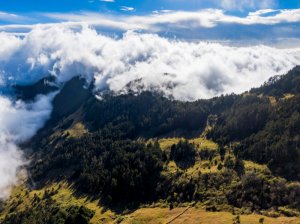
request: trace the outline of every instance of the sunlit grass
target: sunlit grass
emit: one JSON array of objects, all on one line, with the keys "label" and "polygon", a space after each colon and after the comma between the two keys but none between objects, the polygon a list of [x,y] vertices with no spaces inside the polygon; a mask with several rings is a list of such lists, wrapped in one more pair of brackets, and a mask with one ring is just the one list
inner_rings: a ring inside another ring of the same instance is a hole
[{"label": "sunlit grass", "polygon": [[287,100],[292,98],[296,95],[289,93],[288,94],[284,94],[284,95],[283,99]]},{"label": "sunlit grass", "polygon": [[[214,142],[203,137],[199,137],[199,138],[188,139],[189,142],[195,145],[197,149],[205,149],[203,148],[211,149],[213,150],[218,148],[218,145]],[[162,150],[165,150],[170,149],[173,144],[177,144],[180,140],[185,140],[182,138],[163,138],[158,141]]]},{"label": "sunlit grass", "polygon": [[[124,224],[159,224],[159,223],[163,224],[167,223],[179,214],[183,212],[187,208],[176,208],[171,210],[167,208],[141,208],[126,217]],[[180,216],[170,223],[175,224],[180,224],[184,223],[195,224],[233,224],[233,219],[237,216],[227,212],[208,212],[200,208],[190,208]],[[252,214],[250,215],[240,215],[240,219],[242,224],[258,224],[260,218],[264,218],[264,224],[299,224],[300,218],[290,218],[286,217],[272,218],[256,214]]]},{"label": "sunlit grass", "polygon": [[65,130],[64,133],[65,134],[70,138],[78,138],[82,136],[88,132],[86,128],[82,123],[79,122],[77,123],[69,129]]},{"label": "sunlit grass", "polygon": [[267,166],[268,165],[263,164],[259,164],[252,161],[245,160],[244,162],[245,170],[249,172],[262,173],[271,173],[271,172]]},{"label": "sunlit grass", "polygon": [[[26,186],[22,185],[14,187],[11,193],[11,197],[7,200],[6,205],[4,210],[1,214],[0,221],[11,211],[12,207],[14,207],[14,211],[23,211],[27,208],[32,206],[35,195],[39,197],[42,201],[46,190],[51,191],[55,189],[56,193],[50,197],[58,207],[63,208],[67,208],[71,206],[84,206],[94,211],[96,213],[91,220],[91,224],[106,223],[112,223],[116,216],[112,211],[108,210],[104,210],[101,206],[98,200],[94,200],[90,199],[86,196],[77,196],[74,189],[66,182],[60,182],[51,184],[41,189],[29,191]],[[16,205],[18,201],[22,202],[17,206]]]}]

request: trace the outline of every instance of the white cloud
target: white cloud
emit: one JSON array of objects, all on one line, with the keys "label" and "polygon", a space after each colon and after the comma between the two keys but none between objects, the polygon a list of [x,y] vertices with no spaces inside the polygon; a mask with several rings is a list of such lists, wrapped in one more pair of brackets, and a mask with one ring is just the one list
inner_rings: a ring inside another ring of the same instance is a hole
[{"label": "white cloud", "polygon": [[2,136],[0,134],[0,200],[6,199],[9,194],[11,186],[17,183],[18,179],[17,178],[18,170],[21,166],[25,164],[22,153],[17,147],[16,145],[10,142],[6,142],[5,139],[1,139]]},{"label": "white cloud", "polygon": [[0,11],[0,21],[13,22],[19,22],[26,19],[25,17],[19,15],[6,12]]},{"label": "white cloud", "polygon": [[108,2],[112,3],[116,1],[113,0],[100,0],[98,1],[104,2]]},{"label": "white cloud", "polygon": [[167,13],[174,12],[174,10],[168,10],[164,9],[166,10],[155,10],[151,12],[155,14],[163,13]]},{"label": "white cloud", "polygon": [[[10,55],[14,53],[14,51],[18,49],[19,48],[21,43],[20,39],[15,36],[15,35],[8,33],[0,33],[1,46],[0,51],[0,59],[1,61],[5,61],[5,59],[10,57]],[[1,71],[0,73],[1,75]]]},{"label": "white cloud", "polygon": [[[36,102],[27,104],[20,101],[15,102],[11,99],[0,94],[0,172],[0,199],[5,199],[8,195],[11,186],[17,183],[18,178],[17,177],[18,171],[20,167],[26,164],[25,160],[22,153],[19,149],[17,145],[22,142],[26,141],[34,135],[38,129],[42,127],[45,121],[49,117],[51,110],[51,99],[53,96],[48,97],[44,96],[37,98]],[[17,71],[23,62],[19,61],[20,62],[15,61],[11,65],[9,61],[12,57],[16,57],[16,54],[21,53],[19,49],[24,47],[21,39],[9,33],[0,33],[0,41],[2,45],[0,52],[0,90],[5,88],[7,85],[7,80],[12,80],[14,74],[8,71],[11,71],[10,66],[15,66]],[[42,57],[40,57],[40,61],[43,62]]]},{"label": "white cloud", "polygon": [[38,129],[42,127],[44,120],[49,117],[49,112],[52,108],[50,101],[54,95],[48,96],[39,96],[35,102],[26,104],[21,101],[12,102],[9,98],[1,96],[0,101],[1,108],[0,109],[0,124],[1,122],[0,132],[1,134],[6,133],[5,140],[12,141],[18,143],[24,142],[33,136]]},{"label": "white cloud", "polygon": [[248,16],[244,17],[233,16],[226,14],[223,10],[209,9],[195,12],[191,12],[177,11],[166,13],[148,16],[136,16],[128,17],[127,22],[134,24],[138,24],[145,27],[154,27],[159,24],[171,24],[175,26],[179,26],[183,24],[188,24],[197,27],[214,27],[220,24],[231,24],[252,25],[257,24],[272,25],[282,23],[289,23],[300,22],[300,9],[288,10],[278,10],[278,13],[269,16],[265,16],[259,11],[257,11],[261,13],[252,13],[250,12]]},{"label": "white cloud", "polygon": [[[161,30],[165,29],[165,26],[172,27],[177,27],[202,28],[200,27],[209,28],[224,24],[234,24],[246,26],[258,24],[269,25],[273,25],[285,23],[300,23],[300,9],[282,10],[272,10],[268,9],[251,12],[246,17],[241,17],[228,14],[222,10],[212,9],[207,9],[193,12],[181,11],[154,11],[151,15],[139,16],[132,15],[130,16],[110,16],[96,13],[84,12],[73,14],[66,14],[52,13],[44,14],[45,17],[64,21],[75,22],[86,22],[91,25],[100,26],[104,26],[106,27],[113,24],[113,28],[118,28],[121,30],[128,30],[128,28],[135,29],[141,29],[151,31]],[[124,10],[129,11],[134,9],[129,7],[129,9],[125,7]],[[265,15],[273,11],[273,14],[266,16]]]},{"label": "white cloud", "polygon": [[8,13],[6,12],[0,11],[0,17],[1,19],[6,18],[14,18],[19,17],[15,14]]},{"label": "white cloud", "polygon": [[281,10],[267,9],[262,9],[252,12],[249,13],[249,16],[260,16],[265,15],[269,13],[281,12],[279,11]]},{"label": "white cloud", "polygon": [[106,88],[116,92],[126,92],[126,84],[136,82],[132,87],[138,89],[141,85],[146,89],[159,89],[167,95],[173,95],[176,99],[193,100],[200,98],[207,98],[225,93],[237,92],[239,93],[260,84],[271,76],[284,73],[300,62],[300,49],[278,49],[264,46],[240,47],[232,47],[219,44],[202,42],[194,43],[166,39],[152,34],[141,34],[133,32],[128,32],[120,39],[109,38],[98,33],[87,26],[75,30],[61,24],[57,26],[36,28],[24,38],[20,38],[16,49],[15,45],[9,45],[6,51],[11,48],[14,53],[8,57],[3,56],[0,65],[0,70],[5,71],[1,81],[7,84],[16,83],[33,82],[49,72],[57,76],[59,82],[64,82],[74,76],[80,74],[86,76],[89,80],[96,79],[96,88],[100,90]]},{"label": "white cloud", "polygon": [[[79,29],[84,24],[94,27],[97,31],[107,33],[112,35],[116,34],[118,35],[129,30],[133,30],[150,33],[156,33],[168,37],[176,37],[189,40],[209,40],[230,41],[238,42],[240,40],[247,44],[252,41],[256,43],[274,43],[281,39],[281,45],[290,43],[283,39],[300,39],[300,32],[298,28],[300,27],[300,9],[282,10],[261,9],[250,13],[246,16],[241,17],[229,14],[222,10],[208,9],[194,12],[180,11],[155,11],[148,15],[141,16],[133,15],[117,15],[119,16],[88,12],[72,13],[46,13],[39,16],[54,22],[53,23],[26,25],[8,25],[0,26],[0,31],[16,33],[23,36],[32,29],[41,28],[49,28],[53,26],[69,27],[71,29]],[[262,28],[266,32],[260,32]]]},{"label": "white cloud", "polygon": [[14,102],[8,98],[0,95],[0,124],[1,122],[0,131],[0,199],[5,199],[8,195],[11,186],[17,183],[18,179],[17,177],[19,168],[26,164],[26,160],[24,159],[22,151],[18,148],[17,144],[26,141],[34,135],[38,129],[42,127],[45,121],[49,116],[52,108],[51,103],[52,96],[41,96],[37,98],[36,102],[28,104],[26,104],[20,101]]},{"label": "white cloud", "polygon": [[125,11],[133,11],[136,10],[132,7],[125,6],[121,6],[120,10]]}]

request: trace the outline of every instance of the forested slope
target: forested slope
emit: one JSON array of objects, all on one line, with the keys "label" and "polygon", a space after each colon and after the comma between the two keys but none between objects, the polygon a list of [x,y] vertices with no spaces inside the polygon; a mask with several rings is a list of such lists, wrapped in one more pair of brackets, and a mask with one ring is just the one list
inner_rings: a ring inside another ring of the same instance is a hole
[{"label": "forested slope", "polygon": [[[300,68],[296,67],[286,75],[272,79],[261,87],[239,95],[232,94],[211,99],[192,102],[183,102],[164,97],[158,93],[146,92],[139,94],[120,95],[95,93],[91,87],[87,87],[84,80],[76,78],[65,84],[55,98],[53,103],[54,107],[51,118],[42,130],[28,143],[24,147],[33,149],[27,153],[31,160],[29,171],[36,188],[42,192],[45,187],[55,183],[66,183],[74,188],[74,193],[99,200],[99,206],[119,213],[144,206],[158,203],[171,209],[186,203],[192,206],[200,206],[209,211],[228,211],[238,214],[260,213],[269,216],[299,216],[300,208],[300,159]],[[98,210],[75,207],[71,203],[62,208],[55,197],[61,193],[59,189],[33,197],[24,195],[24,200],[36,200],[34,206],[22,206],[22,202],[13,204],[9,201],[4,207],[3,223],[34,223],[76,223],[76,218],[89,222]],[[48,207],[52,209],[52,217],[41,219],[35,215]],[[27,100],[33,96],[27,92],[29,87],[17,89],[21,98],[24,89]],[[72,211],[76,215],[71,217],[67,215]],[[29,180],[27,190],[32,191]]]}]

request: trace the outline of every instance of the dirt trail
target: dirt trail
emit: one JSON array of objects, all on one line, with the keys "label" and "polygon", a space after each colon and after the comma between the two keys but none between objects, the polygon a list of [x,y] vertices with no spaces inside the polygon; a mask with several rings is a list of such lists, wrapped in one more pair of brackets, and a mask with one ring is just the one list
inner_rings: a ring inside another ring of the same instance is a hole
[{"label": "dirt trail", "polygon": [[170,220],[171,221],[166,222],[166,224],[170,224],[171,223],[181,216],[182,215],[187,211],[188,211],[189,208],[190,210],[190,206],[188,206],[185,210]]}]

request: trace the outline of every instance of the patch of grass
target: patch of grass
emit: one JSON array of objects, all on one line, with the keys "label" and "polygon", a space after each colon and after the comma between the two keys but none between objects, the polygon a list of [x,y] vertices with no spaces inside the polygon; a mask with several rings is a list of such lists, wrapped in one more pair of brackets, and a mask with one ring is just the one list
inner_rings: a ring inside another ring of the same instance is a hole
[{"label": "patch of grass", "polygon": [[276,99],[274,96],[270,96],[268,97],[271,104],[272,105],[276,105],[277,104],[277,100]]},{"label": "patch of grass", "polygon": [[[219,171],[217,168],[217,164],[214,163],[214,161],[220,162],[219,154],[215,157],[214,157],[212,161],[205,160],[201,160],[198,154],[196,158],[196,159],[194,166],[191,167],[184,171],[187,175],[194,176],[198,176],[200,171],[200,173],[214,173]],[[207,139],[203,137],[198,137],[200,138],[195,138],[187,140],[191,143],[194,144],[198,152],[202,150],[212,150],[216,151],[218,149],[218,145],[212,141]],[[159,139],[159,143],[162,150],[170,150],[170,149],[173,144],[177,144],[180,140],[184,140],[180,138],[161,138],[163,139]],[[183,171],[182,169],[178,167],[174,161],[170,161],[165,169],[165,174],[168,175],[166,174],[176,173],[178,169],[179,170]],[[218,154],[217,151],[216,154]]]},{"label": "patch of grass", "polygon": [[180,140],[183,140],[180,138],[161,138],[163,139],[159,139],[159,141],[158,141],[162,150],[165,150],[170,149],[173,144],[177,144]]},{"label": "patch of grass", "polygon": [[[141,208],[126,217],[124,224],[132,224],[136,223],[143,224],[152,224],[167,223],[179,214],[183,212],[187,208],[175,208],[171,210],[167,208]],[[190,208],[180,216],[173,221],[172,220],[172,224],[186,223],[193,224],[232,224],[232,219],[236,216],[228,212],[207,212],[200,208]],[[251,214],[249,215],[240,215],[240,220],[242,224],[258,224],[260,219],[264,217],[264,224],[300,224],[300,218],[292,217],[294,218],[285,217],[271,218],[256,214]]]},{"label": "patch of grass", "polygon": [[262,164],[264,165],[256,163],[252,161],[245,160],[244,162],[245,170],[249,172],[252,172],[264,174],[271,174],[271,172],[267,166],[268,165]]},{"label": "patch of grass", "polygon": [[174,161],[170,161],[167,166],[167,173],[176,173],[177,170],[181,168],[177,167],[176,163]]},{"label": "patch of grass", "polygon": [[177,166],[175,162],[174,161],[170,161],[167,166],[164,173],[166,175],[173,174],[177,172],[177,170],[184,172],[190,177],[195,177],[199,176],[199,173],[213,173],[220,172],[220,169],[219,171],[216,164],[215,166],[212,162],[208,161],[202,161],[198,159],[197,159],[194,165],[194,166],[191,167],[185,170],[183,170]]},{"label": "patch of grass", "polygon": [[300,212],[293,209],[292,209],[285,207],[279,207],[278,210],[283,214],[286,216],[291,217],[296,217],[294,216],[300,217]]},{"label": "patch of grass", "polygon": [[218,145],[214,142],[203,137],[198,137],[200,138],[190,139],[189,142],[195,144],[195,146],[199,149],[207,149],[216,150],[218,147]]},{"label": "patch of grass", "polygon": [[[218,145],[214,142],[203,137],[198,137],[200,138],[189,139],[187,140],[191,143],[195,145],[197,149],[206,149],[204,148],[215,150],[218,148]],[[183,140],[183,138],[163,138],[158,141],[162,150],[165,150],[170,149],[173,144],[177,144],[180,140]]]},{"label": "patch of grass", "polygon": [[96,213],[95,214],[91,220],[91,223],[100,223],[111,222],[115,219],[115,215],[112,211],[103,209],[100,205],[99,200],[92,200],[90,199],[86,196],[80,196],[82,197],[75,196],[75,192],[73,188],[69,185],[66,183],[59,183],[54,185],[54,187],[58,187],[58,193],[51,197],[60,205],[60,206],[65,207],[72,205],[84,206],[94,211]]},{"label": "patch of grass", "polygon": [[69,129],[65,130],[64,133],[65,134],[69,137],[67,138],[78,138],[84,135],[84,134],[88,133],[88,132],[85,126],[80,122],[78,122]]},{"label": "patch of grass", "polygon": [[287,100],[292,98],[296,95],[289,93],[288,94],[284,94],[284,95],[283,99]]}]

